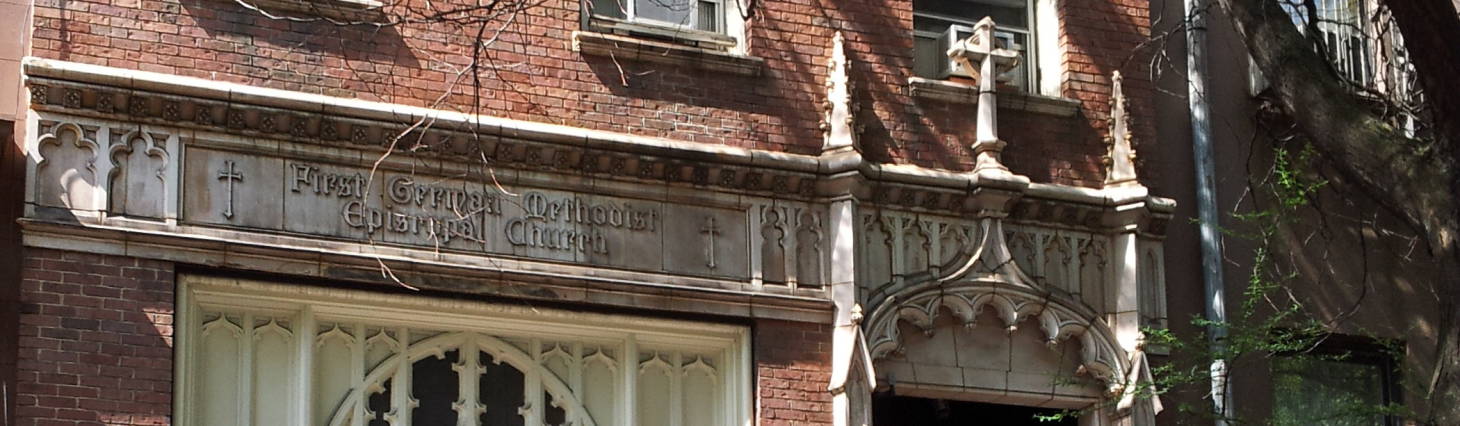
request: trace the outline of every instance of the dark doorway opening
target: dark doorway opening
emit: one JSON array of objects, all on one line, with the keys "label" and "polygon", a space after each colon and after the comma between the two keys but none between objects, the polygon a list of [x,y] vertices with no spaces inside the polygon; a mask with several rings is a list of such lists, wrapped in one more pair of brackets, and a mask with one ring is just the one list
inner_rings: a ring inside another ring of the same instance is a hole
[{"label": "dark doorway opening", "polygon": [[1057,409],[1040,408],[901,396],[888,395],[874,395],[873,422],[874,426],[965,426],[970,425],[1029,426],[1077,426],[1079,421],[1072,415],[1063,416],[1057,420],[1041,420],[1039,416],[1056,416],[1064,411]]}]

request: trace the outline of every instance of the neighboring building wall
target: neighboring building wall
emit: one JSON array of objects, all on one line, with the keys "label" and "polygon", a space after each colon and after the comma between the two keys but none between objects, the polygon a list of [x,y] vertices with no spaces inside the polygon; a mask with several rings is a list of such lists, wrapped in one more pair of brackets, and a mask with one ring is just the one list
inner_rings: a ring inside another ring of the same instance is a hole
[{"label": "neighboring building wall", "polygon": [[[2,191],[0,195],[0,252],[9,254],[0,257],[0,389],[7,390],[0,399],[0,425],[13,425],[13,414],[15,410],[15,398],[10,396],[16,385],[16,354],[20,299],[20,278],[22,263],[20,258],[22,253],[21,234],[16,220],[22,216],[23,198],[21,191]],[[0,183],[24,182],[26,159],[17,137],[13,137],[14,122],[0,122],[0,135],[4,135],[0,147]]]},{"label": "neighboring building wall", "polygon": [[95,254],[31,248],[25,252],[21,300],[17,426],[42,426],[84,424],[137,425],[169,425],[172,408],[174,273],[172,263]]},{"label": "neighboring building wall", "polygon": [[[1436,275],[1422,242],[1417,240],[1386,211],[1344,183],[1336,170],[1324,169],[1308,176],[1329,181],[1311,206],[1290,214],[1268,248],[1276,265],[1296,275],[1282,291],[1289,291],[1305,308],[1305,316],[1331,325],[1337,334],[1399,341],[1404,349],[1400,363],[1402,401],[1423,415],[1429,409],[1421,398],[1431,378],[1436,339],[1431,328],[1440,316],[1431,289],[1449,280]],[[1274,127],[1259,124],[1260,101],[1249,93],[1248,55],[1238,33],[1216,7],[1207,19],[1208,50],[1207,97],[1210,102],[1218,205],[1224,230],[1251,231],[1254,225],[1235,219],[1232,214],[1272,208],[1278,203],[1260,188],[1273,165]],[[1194,177],[1187,173],[1174,173],[1152,183],[1156,193],[1171,194],[1179,206],[1166,245],[1167,282],[1188,284],[1168,287],[1173,330],[1180,335],[1195,336],[1202,331],[1183,319],[1204,311],[1197,227],[1181,217],[1195,217]],[[1237,414],[1248,421],[1262,421],[1272,414],[1274,398],[1269,359],[1259,356],[1244,360],[1232,374]],[[1156,96],[1159,139],[1172,147],[1159,157],[1164,170],[1189,170],[1192,161],[1190,119],[1184,98],[1165,94]],[[1256,246],[1253,241],[1228,235],[1223,242],[1228,315],[1235,315],[1242,304]],[[1176,62],[1164,67],[1160,86],[1171,93],[1185,95],[1185,42],[1178,30],[1167,43],[1167,57]],[[1182,1],[1168,0],[1152,8],[1163,11],[1156,33],[1166,33],[1183,22]],[[1193,387],[1172,394],[1173,399],[1206,403],[1206,387]],[[1165,424],[1182,424],[1179,418],[1166,416]],[[1301,149],[1289,143],[1289,150]]]},{"label": "neighboring building wall", "polygon": [[[23,147],[25,126],[14,125],[23,121],[26,109],[24,99],[20,63],[28,50],[31,4],[30,0],[0,0],[0,186],[10,187],[23,182],[27,159]],[[15,409],[13,394],[16,382],[15,371],[16,339],[21,247],[19,228],[15,220],[22,215],[23,195],[20,191],[6,190],[0,192],[0,252],[6,255],[0,255],[0,425],[9,425]]]}]

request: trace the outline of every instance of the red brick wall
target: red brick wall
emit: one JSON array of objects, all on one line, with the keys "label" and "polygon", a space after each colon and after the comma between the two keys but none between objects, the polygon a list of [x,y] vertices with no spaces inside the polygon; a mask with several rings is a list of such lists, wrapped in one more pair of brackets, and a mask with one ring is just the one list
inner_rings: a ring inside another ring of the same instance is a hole
[{"label": "red brick wall", "polygon": [[124,257],[30,248],[24,251],[21,296],[16,426],[87,425],[158,425],[170,423],[172,388],[172,322],[174,310],[174,277],[172,264]]},{"label": "red brick wall", "polygon": [[[528,9],[497,35],[502,19],[491,24],[486,36],[497,36],[483,61],[495,69],[482,74],[481,90],[474,90],[470,77],[453,86],[454,69],[470,62],[475,25],[409,24],[376,29],[270,20],[227,0],[36,0],[35,56],[192,76],[315,93],[418,105],[635,134],[811,154],[821,146],[820,121],[828,47],[833,30],[842,30],[847,36],[867,155],[877,160],[959,170],[969,166],[968,144],[972,137],[972,108],[911,99],[906,82],[912,66],[911,1],[758,0],[749,27],[749,53],[765,59],[765,74],[758,77],[727,75],[672,66],[586,57],[570,51],[572,31],[579,28],[579,0],[550,0]],[[1016,112],[1003,114],[1002,134],[1010,141],[1009,164],[1035,180],[1095,186],[1102,176],[1099,170],[1110,71],[1123,68],[1137,99],[1150,96],[1143,67],[1150,55],[1132,52],[1149,33],[1148,2],[1135,0],[1060,1],[1062,43],[1067,51],[1064,96],[1084,101],[1084,114],[1071,120]],[[1144,98],[1134,105],[1139,117],[1149,117]],[[1140,134],[1149,142],[1152,128],[1146,119]],[[449,88],[453,94],[435,104]],[[400,7],[387,13],[401,17]]]},{"label": "red brick wall", "polygon": [[[1092,132],[1102,138],[1106,133],[1110,107],[1110,77],[1115,70],[1122,72],[1124,93],[1129,100],[1129,109],[1132,119],[1133,141],[1138,154],[1137,165],[1143,181],[1150,182],[1159,179],[1160,170],[1145,166],[1143,158],[1155,158],[1155,151],[1160,149],[1157,141],[1152,107],[1154,92],[1150,79],[1150,64],[1158,52],[1146,44],[1150,39],[1150,1],[1144,0],[1067,1],[1060,1],[1061,29],[1060,45],[1064,51],[1064,97],[1082,101],[1082,115],[1086,117]],[[1170,62],[1162,65],[1164,72],[1172,72]]]},{"label": "red brick wall", "polygon": [[[172,263],[122,257],[30,248],[23,254],[16,426],[84,425],[91,424],[138,425],[170,425],[172,389],[172,327],[175,280]],[[830,377],[831,330],[827,325],[767,320],[756,323],[754,348],[760,425],[831,424],[831,396],[825,389]]]},{"label": "red brick wall", "polygon": [[829,326],[817,324],[764,320],[755,324],[754,349],[757,377],[759,424],[768,426],[789,425],[828,425],[832,423],[831,394],[827,391],[830,375],[832,334]]}]

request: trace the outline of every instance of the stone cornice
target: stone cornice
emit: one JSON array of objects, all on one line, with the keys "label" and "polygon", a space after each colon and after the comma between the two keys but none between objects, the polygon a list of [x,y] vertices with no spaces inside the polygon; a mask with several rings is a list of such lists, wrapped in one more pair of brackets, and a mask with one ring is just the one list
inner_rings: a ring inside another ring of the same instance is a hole
[{"label": "stone cornice", "polygon": [[[899,164],[872,164],[850,149],[814,156],[647,137],[402,105],[356,100],[163,74],[31,57],[23,61],[34,109],[75,115],[151,123],[380,153],[391,147],[417,155],[449,160],[454,156],[486,159],[498,167],[538,170],[553,173],[598,175],[633,183],[662,183],[714,188],[719,191],[798,199],[852,196],[873,203],[953,215],[971,214],[971,193],[989,189],[1018,193],[1015,214],[1031,205],[1058,206],[1059,214],[1024,217],[1040,221],[1062,216],[1057,222],[1072,226],[1104,228],[1121,225],[1106,218],[1119,206],[1137,205],[1161,225],[1173,209],[1171,200],[1149,196],[1143,187],[1100,189],[1033,183],[1020,176],[977,175]],[[1142,226],[1144,233],[1163,234],[1163,226]],[[430,129],[407,131],[414,124],[430,121]]]},{"label": "stone cornice", "polygon": [[[1077,100],[1032,94],[1014,93],[1001,93],[998,98],[998,106],[1002,109],[1031,112],[1060,117],[1070,117],[1079,112],[1080,104]],[[913,77],[908,80],[909,91],[914,97],[943,102],[971,105],[978,104],[978,88],[971,85],[917,77]]]},{"label": "stone cornice", "polygon": [[479,256],[413,248],[398,247],[182,225],[168,225],[121,219],[97,220],[84,218],[86,227],[42,219],[21,219],[25,246],[128,256],[221,268],[253,270],[323,278],[394,285],[382,272],[388,266],[390,274],[421,289],[570,303],[592,303],[634,308],[649,306],[688,313],[829,323],[831,303],[809,291],[806,295],[743,291],[744,283],[715,279],[664,275],[531,260],[502,258],[483,263]]}]

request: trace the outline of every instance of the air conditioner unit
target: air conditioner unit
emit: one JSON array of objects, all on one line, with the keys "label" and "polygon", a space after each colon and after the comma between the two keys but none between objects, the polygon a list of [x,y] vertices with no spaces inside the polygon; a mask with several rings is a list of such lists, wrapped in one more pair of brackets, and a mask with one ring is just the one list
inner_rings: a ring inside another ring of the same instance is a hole
[{"label": "air conditioner unit", "polygon": [[[974,31],[974,27],[966,25],[955,24],[949,26],[939,38],[939,52],[946,52],[957,43],[973,35]],[[971,73],[964,69],[961,64],[945,56],[939,63],[938,74],[939,78],[947,78],[951,76],[972,77]]]},{"label": "air conditioner unit", "polygon": [[[959,42],[967,39],[974,34],[974,27],[969,25],[953,24],[938,38],[940,52],[945,52]],[[947,78],[951,76],[972,77],[972,73],[964,69],[961,63],[950,58],[946,58],[939,62],[938,77]],[[1016,51],[1023,51],[1024,47],[1017,42],[1014,34],[1005,32],[996,31],[994,35],[996,47]],[[998,81],[1009,82],[1013,73],[1005,72],[997,77]]]}]

